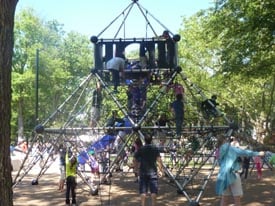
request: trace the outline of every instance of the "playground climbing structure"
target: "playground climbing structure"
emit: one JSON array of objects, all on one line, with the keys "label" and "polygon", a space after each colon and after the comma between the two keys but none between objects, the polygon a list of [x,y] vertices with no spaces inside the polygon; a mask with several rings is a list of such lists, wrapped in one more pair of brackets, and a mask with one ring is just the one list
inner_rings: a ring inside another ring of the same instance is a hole
[{"label": "playground climbing structure", "polygon": [[[30,144],[29,150],[21,166],[13,180],[14,188],[24,178],[35,165],[40,164],[41,169],[31,184],[38,184],[39,180],[56,159],[59,146],[64,145],[78,156],[79,162],[85,165],[91,158],[96,157],[100,166],[100,179],[99,184],[91,180],[82,168],[78,170],[78,176],[90,187],[92,195],[97,195],[101,184],[107,181],[110,185],[112,173],[122,169],[122,165],[129,165],[129,158],[128,153],[137,136],[143,141],[144,133],[151,132],[154,136],[154,143],[158,145],[162,154],[167,183],[174,185],[176,191],[180,195],[184,195],[190,205],[198,205],[207,184],[217,164],[215,156],[216,141],[220,134],[230,136],[232,132],[236,128],[229,118],[208,100],[202,89],[188,78],[179,64],[177,49],[180,35],[172,33],[145,9],[137,0],[133,0],[120,15],[113,20],[105,29],[96,36],[91,36],[91,41],[94,46],[94,65],[89,73],[70,96],[45,120],[36,126]],[[127,38],[119,36],[121,28],[125,28],[126,21],[131,11],[135,6],[140,11],[146,22],[146,34],[148,34],[147,29],[151,30],[153,36]],[[186,117],[192,115],[192,119],[185,119],[180,137],[176,135],[176,128],[170,109],[170,104],[175,98],[175,91],[183,93],[185,105],[185,111],[192,114],[185,114]],[[113,87],[109,70],[106,67],[106,63],[115,56],[124,56],[127,60],[118,93],[113,91]],[[100,84],[102,100],[100,107],[100,118],[92,128],[90,125],[90,117],[94,99],[93,95],[97,88]],[[122,16],[122,21],[114,37],[109,39],[104,39],[99,37],[115,22]],[[200,106],[203,101],[207,101],[214,113],[206,117]],[[165,113],[169,119],[165,125],[155,125],[156,120],[161,113]],[[133,53],[139,54],[133,58],[124,53],[130,45],[135,45],[136,49]],[[158,32],[151,26],[150,17],[162,26],[162,31]],[[109,118],[114,113],[118,115],[110,125]],[[174,85],[181,85],[181,90],[176,90]]]}]

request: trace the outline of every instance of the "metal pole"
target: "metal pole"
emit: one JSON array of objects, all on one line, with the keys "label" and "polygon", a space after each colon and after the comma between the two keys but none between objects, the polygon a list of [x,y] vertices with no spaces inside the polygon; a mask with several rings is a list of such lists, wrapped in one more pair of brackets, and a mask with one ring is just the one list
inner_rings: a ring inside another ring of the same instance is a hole
[{"label": "metal pole", "polygon": [[36,74],[35,78],[36,76],[35,81],[35,120],[37,124],[38,122],[38,111],[39,95],[39,91],[38,93],[39,87],[39,49],[36,49]]}]

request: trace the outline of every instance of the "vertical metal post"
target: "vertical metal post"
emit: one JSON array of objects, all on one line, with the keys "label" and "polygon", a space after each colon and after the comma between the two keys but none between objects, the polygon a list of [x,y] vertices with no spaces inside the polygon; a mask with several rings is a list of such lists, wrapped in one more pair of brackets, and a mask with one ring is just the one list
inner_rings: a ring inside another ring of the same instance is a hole
[{"label": "vertical metal post", "polygon": [[36,49],[36,73],[35,78],[36,76],[35,81],[35,120],[37,124],[38,122],[38,112],[39,96],[39,49]]}]

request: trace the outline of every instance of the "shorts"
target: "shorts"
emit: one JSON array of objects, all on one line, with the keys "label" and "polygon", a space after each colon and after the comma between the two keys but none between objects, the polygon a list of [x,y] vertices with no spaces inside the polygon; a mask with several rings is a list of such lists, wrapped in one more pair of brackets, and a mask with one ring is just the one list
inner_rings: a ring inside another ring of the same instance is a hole
[{"label": "shorts", "polygon": [[144,174],[140,175],[139,188],[139,192],[140,194],[144,194],[148,192],[148,189],[150,189],[151,194],[157,194],[158,192],[158,178],[157,173],[152,173],[150,174]]},{"label": "shorts", "polygon": [[65,175],[65,166],[61,165],[60,164],[59,170],[60,168],[60,180],[65,180],[66,176]]},{"label": "shorts", "polygon": [[92,107],[91,110],[91,121],[95,121],[95,122],[99,121],[100,117],[100,109],[96,107]]},{"label": "shorts", "polygon": [[236,178],[235,182],[234,182],[224,191],[223,196],[243,196],[243,192],[241,180],[239,173],[236,173]]}]

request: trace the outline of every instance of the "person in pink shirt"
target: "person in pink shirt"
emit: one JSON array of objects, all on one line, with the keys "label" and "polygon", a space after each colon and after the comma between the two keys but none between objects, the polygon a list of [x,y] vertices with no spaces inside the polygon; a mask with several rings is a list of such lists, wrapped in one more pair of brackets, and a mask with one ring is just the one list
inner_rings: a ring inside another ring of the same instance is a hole
[{"label": "person in pink shirt", "polygon": [[167,91],[167,92],[171,89],[176,97],[178,94],[184,95],[185,90],[184,89],[183,85],[177,82],[176,82],[174,83],[173,83],[169,85],[168,84]]},{"label": "person in pink shirt", "polygon": [[262,177],[262,160],[260,156],[257,156],[253,157],[253,159],[256,167],[257,173],[258,180],[259,179],[263,178]]},{"label": "person in pink shirt", "polygon": [[184,95],[184,87],[182,85],[177,82],[175,83],[171,86],[174,92],[175,96],[178,94],[180,94]]}]

